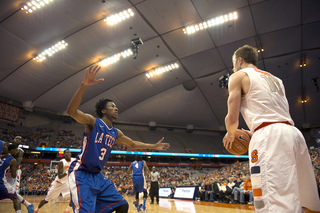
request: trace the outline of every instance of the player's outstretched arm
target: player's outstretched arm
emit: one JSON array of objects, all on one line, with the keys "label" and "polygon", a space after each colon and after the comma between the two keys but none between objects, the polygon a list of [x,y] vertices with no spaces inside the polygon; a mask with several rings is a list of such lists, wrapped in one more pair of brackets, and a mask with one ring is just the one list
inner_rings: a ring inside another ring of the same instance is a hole
[{"label": "player's outstretched arm", "polygon": [[63,163],[61,160],[58,165],[58,178],[61,179],[66,176],[67,176],[67,173],[64,173],[63,170]]},{"label": "player's outstretched arm", "polygon": [[165,139],[163,138],[160,140],[155,144],[145,143],[137,141],[134,141],[130,138],[124,135],[121,130],[118,129],[118,138],[117,136],[116,142],[118,142],[125,145],[135,149],[150,149],[165,150],[169,148],[170,147],[169,143],[163,143],[161,142]]},{"label": "player's outstretched arm", "polygon": [[86,69],[85,74],[84,80],[81,82],[80,86],[74,95],[69,104],[67,108],[67,113],[79,123],[86,125],[90,125],[94,126],[95,122],[95,118],[91,115],[90,114],[86,114],[79,110],[78,108],[81,102],[81,100],[85,91],[88,86],[96,84],[105,80],[101,78],[101,79],[97,80],[95,79],[96,75],[99,71],[101,67],[97,65],[94,65]]}]

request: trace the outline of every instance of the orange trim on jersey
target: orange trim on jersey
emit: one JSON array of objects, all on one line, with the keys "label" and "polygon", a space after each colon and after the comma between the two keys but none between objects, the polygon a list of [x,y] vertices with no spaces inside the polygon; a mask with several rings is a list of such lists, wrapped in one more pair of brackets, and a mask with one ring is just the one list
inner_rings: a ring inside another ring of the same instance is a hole
[{"label": "orange trim on jersey", "polygon": [[278,121],[280,122],[264,122],[255,129],[254,132],[255,132],[260,129],[267,126],[272,124],[279,123],[287,124],[293,126],[292,124],[287,121],[282,121],[284,122]]},{"label": "orange trim on jersey", "polygon": [[262,195],[262,189],[260,188],[256,189],[253,189],[253,196],[256,197],[261,197]]},{"label": "orange trim on jersey", "polygon": [[269,76],[274,76],[272,74],[261,70],[257,68],[253,68],[255,71]]}]

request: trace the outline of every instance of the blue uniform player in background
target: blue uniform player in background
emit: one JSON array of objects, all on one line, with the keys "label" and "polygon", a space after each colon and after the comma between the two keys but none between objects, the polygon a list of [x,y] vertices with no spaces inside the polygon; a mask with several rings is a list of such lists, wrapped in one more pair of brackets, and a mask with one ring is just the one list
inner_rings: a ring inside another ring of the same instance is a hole
[{"label": "blue uniform player in background", "polygon": [[90,114],[86,114],[78,109],[83,95],[87,87],[98,83],[104,81],[104,79],[95,80],[95,77],[101,67],[97,66],[92,66],[86,70],[84,79],[68,105],[67,113],[78,122],[85,125],[84,135],[83,138],[81,152],[73,162],[69,169],[69,181],[72,203],[74,212],[111,212],[124,213],[128,212],[128,203],[118,192],[109,179],[104,177],[101,171],[106,163],[114,144],[119,143],[135,149],[153,149],[164,150],[170,147],[168,143],[162,143],[164,137],[155,144],[149,144],[133,140],[123,134],[120,130],[113,127],[112,124],[116,119],[118,115],[118,110],[115,104],[109,99],[102,98],[95,104],[96,112],[99,118],[96,118]]},{"label": "blue uniform player in background", "polygon": [[[7,182],[6,174],[9,169],[11,170],[11,177],[14,178],[16,177],[17,167],[17,162],[15,158],[11,155],[9,153],[8,148],[4,142],[0,140],[0,151],[1,155],[0,162],[0,200],[5,199],[7,198],[12,200],[14,205],[15,212],[17,213],[21,213],[21,204],[19,200],[17,199],[17,195],[15,191],[11,185]],[[17,144],[11,144],[10,146],[9,144],[12,153],[15,154],[18,152],[18,148]]]},{"label": "blue uniform player in background", "polygon": [[[145,178],[144,171],[151,175],[146,163],[142,158],[140,154],[136,155],[135,160],[129,167],[127,173],[128,178],[130,173],[132,170],[132,179],[133,183],[134,191],[136,194],[136,201],[133,202],[134,206],[136,207],[138,212],[140,212],[142,208],[146,213],[146,209],[147,189],[146,180]],[[139,194],[140,192],[144,192],[143,203],[139,205]]]}]

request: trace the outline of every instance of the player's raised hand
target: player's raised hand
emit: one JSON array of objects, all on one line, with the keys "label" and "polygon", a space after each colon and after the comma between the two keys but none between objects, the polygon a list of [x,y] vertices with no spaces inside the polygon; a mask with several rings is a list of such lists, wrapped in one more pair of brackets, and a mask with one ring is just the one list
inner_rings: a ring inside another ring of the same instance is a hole
[{"label": "player's raised hand", "polygon": [[170,146],[170,144],[168,143],[162,143],[163,139],[164,141],[164,136],[162,139],[158,141],[155,148],[158,150],[165,150],[169,148]]},{"label": "player's raised hand", "polygon": [[101,82],[105,80],[102,78],[101,78],[97,80],[95,78],[96,75],[99,71],[101,67],[98,65],[93,65],[91,66],[90,67],[86,69],[85,74],[84,81],[83,79],[83,84],[87,86],[93,85]]}]

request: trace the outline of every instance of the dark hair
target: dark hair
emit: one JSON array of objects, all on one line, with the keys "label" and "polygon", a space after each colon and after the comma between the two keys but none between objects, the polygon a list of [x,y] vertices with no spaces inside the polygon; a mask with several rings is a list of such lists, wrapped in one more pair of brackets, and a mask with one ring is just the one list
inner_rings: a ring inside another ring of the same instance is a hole
[{"label": "dark hair", "polygon": [[139,154],[138,153],[135,157],[136,162],[137,161],[141,161],[142,160],[142,156]]},{"label": "dark hair", "polygon": [[18,148],[18,144],[16,143],[10,143],[8,147],[7,145],[8,149],[9,153],[11,149],[15,149]]},{"label": "dark hair", "polygon": [[249,63],[254,65],[257,66],[258,60],[258,54],[257,49],[253,47],[248,45],[245,45],[237,49],[234,53],[233,57],[235,57],[235,59],[239,59],[237,58],[242,57],[246,63]]},{"label": "dark hair", "polygon": [[65,149],[64,152],[64,154],[67,150],[71,151],[69,149]]},{"label": "dark hair", "polygon": [[96,113],[99,118],[102,118],[103,116],[102,112],[100,112],[104,109],[105,109],[106,104],[109,102],[114,102],[111,100],[106,98],[102,98],[100,99],[96,102],[95,108],[96,112]]}]

